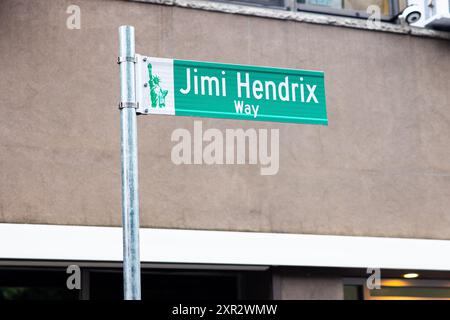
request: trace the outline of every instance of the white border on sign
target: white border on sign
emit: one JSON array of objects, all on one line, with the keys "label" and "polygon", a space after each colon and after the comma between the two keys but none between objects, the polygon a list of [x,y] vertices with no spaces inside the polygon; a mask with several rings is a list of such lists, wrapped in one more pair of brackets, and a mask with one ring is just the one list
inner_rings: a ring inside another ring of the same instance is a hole
[{"label": "white border on sign", "polygon": [[[148,57],[140,55],[136,55],[137,59],[136,68],[136,95],[139,105],[138,112],[143,114],[175,115],[174,83],[173,74],[173,59]],[[151,103],[150,92],[148,66],[150,62],[152,65],[152,74],[159,77],[161,89],[169,91],[165,97],[165,107],[153,107]]]}]

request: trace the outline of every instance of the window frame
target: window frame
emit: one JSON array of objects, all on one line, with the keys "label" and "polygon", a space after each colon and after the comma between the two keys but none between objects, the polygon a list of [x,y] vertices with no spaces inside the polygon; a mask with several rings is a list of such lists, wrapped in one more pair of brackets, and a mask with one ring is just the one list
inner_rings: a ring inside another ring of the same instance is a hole
[{"label": "window frame", "polygon": [[[366,19],[370,17],[370,14],[366,13],[365,11],[361,11],[349,9],[336,9],[328,7],[322,6],[324,7],[319,6],[304,4],[300,4],[295,0],[291,0],[295,6],[294,11],[299,11],[317,13],[321,13],[338,16],[359,18]],[[388,16],[385,15],[381,15],[381,21],[391,21],[397,17],[400,13],[400,5],[398,0],[389,0],[390,12]],[[285,1],[291,1],[287,0]]]},{"label": "window frame", "polygon": [[230,4],[246,6],[261,8],[273,9],[282,10],[290,10],[290,8],[288,4],[290,0],[283,0],[283,5],[279,6],[274,6],[266,5],[261,3],[253,2],[242,0],[208,0],[206,1],[213,2],[226,3]]},{"label": "window frame", "polygon": [[[415,288],[450,288],[450,280],[446,279],[433,278],[417,279],[406,279],[398,277],[389,277],[381,280],[381,287],[392,287]],[[360,300],[383,300],[376,297],[371,296],[370,291],[367,287],[366,284],[367,279],[350,277],[351,278],[343,277],[343,288],[348,285],[349,286],[359,286],[361,291]],[[440,298],[418,297],[424,300],[450,300],[450,299],[446,298]],[[393,283],[400,282],[402,285],[393,285]]]},{"label": "window frame", "polygon": [[[298,12],[306,12],[315,13],[338,16],[345,17],[350,17],[357,18],[366,19],[370,17],[370,15],[363,11],[354,10],[348,9],[336,9],[324,6],[320,6],[304,4],[300,4],[295,0],[286,0],[282,1],[284,5],[276,6],[264,5],[264,4],[255,2],[251,2],[243,0],[211,0],[217,2],[234,4],[239,5],[256,7],[291,11]],[[390,8],[390,13],[388,16],[384,15],[381,15],[381,21],[387,21],[391,22],[401,13],[400,8],[399,0],[389,0]]]}]

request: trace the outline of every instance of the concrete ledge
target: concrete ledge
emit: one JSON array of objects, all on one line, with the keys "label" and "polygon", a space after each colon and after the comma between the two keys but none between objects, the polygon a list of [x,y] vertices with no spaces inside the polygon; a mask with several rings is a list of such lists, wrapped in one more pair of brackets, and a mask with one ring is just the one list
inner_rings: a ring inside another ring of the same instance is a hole
[{"label": "concrete ledge", "polygon": [[317,24],[351,28],[374,31],[417,36],[422,37],[429,37],[450,40],[450,32],[446,32],[422,28],[418,28],[409,26],[382,22],[378,28],[372,28],[368,26],[365,19],[360,19],[354,18],[303,12],[297,12],[267,8],[240,5],[210,1],[196,0],[125,0],[127,1],[156,4],[211,11],[245,15],[293,21]]}]

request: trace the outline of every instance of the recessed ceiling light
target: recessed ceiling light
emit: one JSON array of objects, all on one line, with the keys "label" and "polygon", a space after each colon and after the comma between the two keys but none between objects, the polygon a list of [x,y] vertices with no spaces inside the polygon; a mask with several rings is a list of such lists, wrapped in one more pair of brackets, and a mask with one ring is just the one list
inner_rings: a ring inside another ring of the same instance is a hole
[{"label": "recessed ceiling light", "polygon": [[404,274],[403,277],[407,279],[411,279],[418,278],[419,276],[419,274],[415,273],[406,273],[408,274]]}]

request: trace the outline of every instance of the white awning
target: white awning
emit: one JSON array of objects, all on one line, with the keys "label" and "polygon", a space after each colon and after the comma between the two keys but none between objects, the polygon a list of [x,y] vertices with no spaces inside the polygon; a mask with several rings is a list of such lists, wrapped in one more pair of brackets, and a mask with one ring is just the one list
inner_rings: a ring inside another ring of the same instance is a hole
[{"label": "white awning", "polygon": [[[265,233],[158,229],[140,228],[141,259],[142,263],[160,263],[259,266],[298,266],[321,267],[367,268],[407,269],[422,270],[450,270],[450,241],[442,240],[408,239],[391,238]],[[102,262],[122,262],[122,229],[118,227],[104,227],[16,224],[0,224],[0,259],[15,260],[44,260]]]}]

